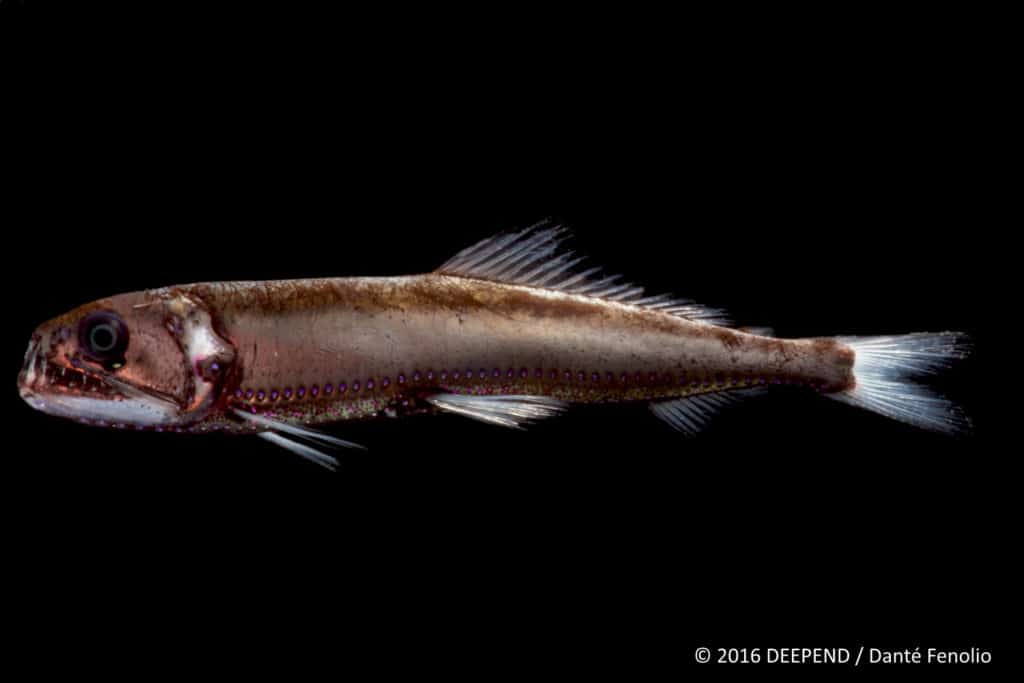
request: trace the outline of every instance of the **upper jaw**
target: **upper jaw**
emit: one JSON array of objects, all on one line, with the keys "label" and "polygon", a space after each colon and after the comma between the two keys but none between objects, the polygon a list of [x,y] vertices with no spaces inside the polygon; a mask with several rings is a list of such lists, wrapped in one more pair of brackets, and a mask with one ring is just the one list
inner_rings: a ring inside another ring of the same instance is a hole
[{"label": "upper jaw", "polygon": [[81,365],[77,367],[54,361],[47,361],[45,357],[37,351],[26,364],[19,376],[19,391],[24,399],[27,395],[42,394],[56,394],[86,396],[97,399],[101,398],[110,399],[125,398],[124,393],[103,373],[93,371]]}]

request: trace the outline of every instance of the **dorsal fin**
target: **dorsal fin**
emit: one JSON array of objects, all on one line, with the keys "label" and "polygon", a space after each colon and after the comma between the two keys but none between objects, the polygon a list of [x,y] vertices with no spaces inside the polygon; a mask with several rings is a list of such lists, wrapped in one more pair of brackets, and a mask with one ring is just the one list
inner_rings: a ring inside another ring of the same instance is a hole
[{"label": "dorsal fin", "polygon": [[570,235],[566,227],[545,221],[525,229],[499,234],[483,240],[461,251],[437,269],[438,273],[560,291],[638,306],[693,320],[726,326],[729,321],[724,311],[699,305],[690,300],[677,298],[668,294],[645,297],[643,287],[622,281],[622,276],[602,274],[600,267],[578,269],[585,258],[562,246]]}]

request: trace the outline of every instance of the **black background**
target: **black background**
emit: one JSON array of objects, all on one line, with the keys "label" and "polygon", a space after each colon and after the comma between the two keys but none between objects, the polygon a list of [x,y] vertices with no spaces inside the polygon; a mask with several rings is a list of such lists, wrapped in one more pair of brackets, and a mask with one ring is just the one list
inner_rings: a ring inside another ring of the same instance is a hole
[{"label": "black background", "polygon": [[[978,433],[960,441],[930,434],[812,396],[783,392],[725,413],[699,438],[684,441],[640,406],[584,408],[524,432],[507,432],[453,416],[338,426],[332,431],[371,449],[347,456],[335,476],[254,438],[106,432],[34,413],[18,399],[13,382],[33,326],[78,304],[113,293],[191,281],[417,273],[431,269],[479,238],[550,216],[575,228],[578,248],[655,292],[670,291],[730,310],[741,324],[772,326],[783,337],[963,330],[975,336],[983,358],[992,290],[988,197],[997,190],[983,181],[988,87],[955,39],[908,44],[883,34],[847,39],[830,51],[831,33],[810,44],[694,42],[698,27],[676,37],[628,31],[636,44],[598,35],[577,49],[536,31],[505,41],[475,32],[464,45],[407,34],[355,43],[360,26],[334,16],[340,31],[221,23],[164,30],[161,22],[104,41],[83,33],[64,51],[41,24],[27,31],[43,40],[20,53],[5,207],[8,396],[4,483],[15,593],[30,604],[23,630],[29,643],[61,633],[93,658],[140,651],[161,667],[203,651],[263,663],[366,655],[384,671],[400,666],[449,671],[690,670],[695,647],[986,647],[997,651],[1012,548],[1007,448],[997,443],[985,408],[992,386],[976,357],[948,379],[945,388],[974,414]],[[497,57],[477,61],[487,44]]]}]

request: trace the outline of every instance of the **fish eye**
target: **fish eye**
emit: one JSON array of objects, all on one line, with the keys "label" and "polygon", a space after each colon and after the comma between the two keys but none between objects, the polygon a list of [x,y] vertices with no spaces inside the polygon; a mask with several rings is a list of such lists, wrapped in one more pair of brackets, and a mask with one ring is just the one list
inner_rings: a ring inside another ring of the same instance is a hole
[{"label": "fish eye", "polygon": [[110,312],[102,311],[90,314],[83,319],[79,327],[79,345],[89,358],[95,361],[116,367],[123,363],[124,353],[128,345],[128,330],[123,320],[118,316]]}]

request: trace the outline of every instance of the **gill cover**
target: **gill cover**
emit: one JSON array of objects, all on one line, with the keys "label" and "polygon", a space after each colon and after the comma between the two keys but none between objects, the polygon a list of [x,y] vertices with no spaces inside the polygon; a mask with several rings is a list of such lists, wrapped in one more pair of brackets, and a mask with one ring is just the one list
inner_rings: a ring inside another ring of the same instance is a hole
[{"label": "gill cover", "polygon": [[212,315],[201,302],[184,294],[179,293],[168,296],[164,301],[167,328],[177,342],[185,359],[189,381],[181,406],[185,423],[195,422],[205,417],[215,405],[221,390],[231,373],[236,355],[233,345],[216,332]]}]

